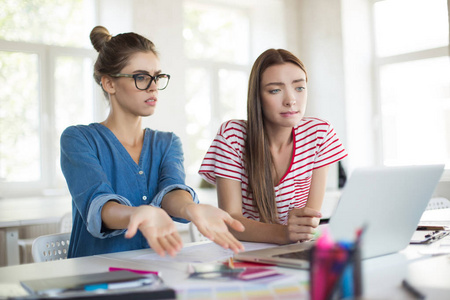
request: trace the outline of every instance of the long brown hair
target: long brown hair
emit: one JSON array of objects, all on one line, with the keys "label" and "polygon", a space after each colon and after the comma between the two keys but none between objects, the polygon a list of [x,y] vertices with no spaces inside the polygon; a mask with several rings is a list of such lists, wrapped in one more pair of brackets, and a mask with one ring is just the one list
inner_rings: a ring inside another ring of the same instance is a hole
[{"label": "long brown hair", "polygon": [[[109,31],[104,26],[96,26],[91,30],[90,39],[92,44],[99,54],[94,66],[94,79],[101,87],[101,76],[119,73],[128,63],[131,56],[138,52],[153,52],[158,58],[158,54],[153,43],[146,38],[138,34],[132,32],[119,34],[115,36],[110,35]],[[104,90],[105,96],[107,96],[107,94]]]},{"label": "long brown hair", "polygon": [[271,66],[287,63],[292,63],[300,67],[306,74],[306,70],[303,64],[297,57],[287,50],[279,49],[268,49],[257,58],[251,70],[249,81],[247,105],[247,133],[245,145],[245,161],[248,178],[248,188],[254,200],[262,222],[271,223],[278,223],[278,217],[275,199],[273,176],[273,162],[266,133],[263,113],[261,101],[261,82],[262,76],[266,69]]}]

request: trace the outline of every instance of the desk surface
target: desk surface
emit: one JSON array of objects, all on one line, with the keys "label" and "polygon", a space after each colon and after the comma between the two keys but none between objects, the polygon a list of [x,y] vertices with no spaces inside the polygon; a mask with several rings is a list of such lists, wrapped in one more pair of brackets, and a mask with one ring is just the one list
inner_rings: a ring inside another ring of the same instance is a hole
[{"label": "desk surface", "polygon": [[[25,226],[58,223],[67,212],[71,212],[71,200],[70,196],[53,196],[51,197],[37,197],[0,199],[0,230],[5,231],[5,250],[0,250],[5,252],[6,260],[6,265],[16,265],[20,263],[18,240],[19,242],[19,227]],[[0,240],[0,245],[3,243]]]},{"label": "desk surface", "polygon": [[[38,263],[6,267],[0,268],[0,283],[17,285],[20,281],[45,277],[66,276],[107,271],[109,267],[131,268],[145,270],[159,271],[166,284],[176,289],[178,293],[178,299],[187,299],[192,296],[191,292],[197,292],[201,287],[205,292],[214,293],[225,290],[233,285],[235,289],[241,289],[241,293],[248,291],[262,295],[271,295],[269,299],[276,298],[273,293],[290,291],[307,298],[307,289],[308,271],[274,267],[287,276],[278,280],[263,285],[257,282],[235,282],[231,283],[188,279],[187,274],[189,263],[184,261],[190,257],[194,260],[201,260],[202,248],[212,252],[216,252],[218,260],[222,260],[226,252],[220,249],[216,251],[210,251],[215,246],[208,242],[189,244],[184,247],[177,259],[151,259],[155,254],[151,249],[131,251],[72,259],[50,262]],[[412,299],[411,295],[406,292],[401,286],[401,281],[406,277],[423,292],[433,297],[426,299],[447,299],[450,292],[450,276],[450,255],[434,257],[427,255],[420,255],[420,247],[410,246],[400,253],[364,260],[363,265],[364,299]],[[441,281],[439,285],[433,279],[438,266]],[[244,243],[248,247],[252,243]]]},{"label": "desk surface", "polygon": [[40,197],[16,198],[0,199],[0,228],[34,225],[49,223],[58,222],[64,214],[71,211],[71,196],[53,196],[51,197]]}]

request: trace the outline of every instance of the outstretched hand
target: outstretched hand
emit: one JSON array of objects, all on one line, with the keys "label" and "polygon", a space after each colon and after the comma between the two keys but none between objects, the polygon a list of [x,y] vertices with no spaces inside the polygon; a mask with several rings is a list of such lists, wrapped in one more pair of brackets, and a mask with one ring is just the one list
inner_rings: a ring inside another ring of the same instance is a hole
[{"label": "outstretched hand", "polygon": [[180,237],[173,221],[165,211],[161,208],[144,205],[137,207],[135,212],[131,215],[130,220],[125,237],[128,238],[132,238],[136,233],[138,229],[139,229],[146,239],[149,245],[155,252],[161,256],[165,256],[166,252],[173,257],[181,250],[183,245],[181,237]]},{"label": "outstretched hand", "polygon": [[291,242],[303,241],[312,239],[315,231],[319,224],[321,216],[322,216],[320,212],[313,209],[306,207],[301,208],[295,208],[289,211],[287,224],[286,229],[287,239]]},{"label": "outstretched hand", "polygon": [[242,223],[231,217],[228,213],[223,210],[213,206],[205,204],[191,204],[186,209],[190,219],[202,234],[207,238],[226,249],[230,249],[234,252],[237,253],[244,250],[243,246],[232,234],[228,229],[227,225],[232,229],[241,232],[245,229]]}]

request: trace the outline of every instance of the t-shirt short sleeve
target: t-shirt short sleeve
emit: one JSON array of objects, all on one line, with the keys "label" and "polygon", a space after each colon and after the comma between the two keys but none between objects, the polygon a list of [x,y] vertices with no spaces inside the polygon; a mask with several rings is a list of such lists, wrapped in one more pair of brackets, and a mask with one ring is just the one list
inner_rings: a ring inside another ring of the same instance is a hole
[{"label": "t-shirt short sleeve", "polygon": [[214,184],[215,184],[217,176],[242,182],[245,175],[244,166],[244,157],[246,126],[245,121],[239,120],[231,120],[222,124],[219,129],[217,134],[207,152],[204,158],[199,171],[200,176],[208,182]]}]

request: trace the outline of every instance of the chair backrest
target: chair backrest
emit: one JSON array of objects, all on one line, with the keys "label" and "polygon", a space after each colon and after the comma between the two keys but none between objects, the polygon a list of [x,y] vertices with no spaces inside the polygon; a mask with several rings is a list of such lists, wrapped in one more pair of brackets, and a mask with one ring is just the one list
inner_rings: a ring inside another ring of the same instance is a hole
[{"label": "chair backrest", "polygon": [[442,209],[449,208],[450,208],[450,200],[447,199],[442,197],[434,197],[436,198],[431,198],[427,206],[426,210]]},{"label": "chair backrest", "polygon": [[61,233],[70,232],[72,231],[72,212],[67,212],[62,216],[60,221],[59,223],[60,227],[60,231]]},{"label": "chair backrest", "polygon": [[196,242],[205,241],[209,240],[204,236],[202,235],[195,225],[191,222],[190,224],[189,222],[189,230],[191,241],[192,242]]},{"label": "chair backrest", "polygon": [[67,258],[67,254],[70,241],[70,232],[65,232],[67,233],[62,233],[46,235],[38,237],[33,241],[32,248],[32,255],[34,262],[39,262],[59,260]]}]

